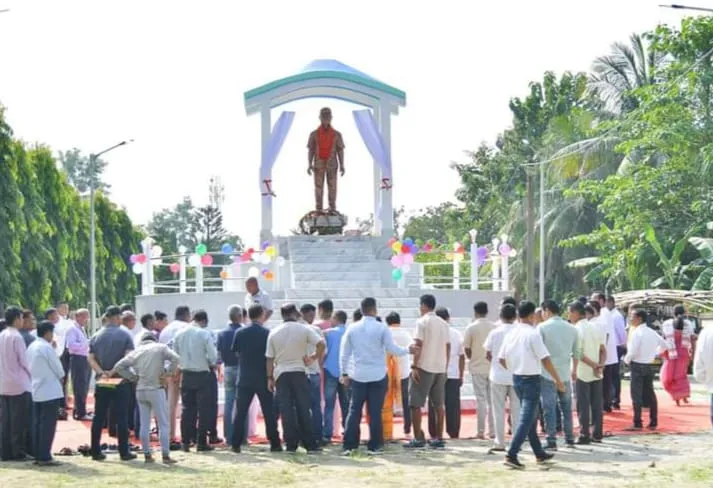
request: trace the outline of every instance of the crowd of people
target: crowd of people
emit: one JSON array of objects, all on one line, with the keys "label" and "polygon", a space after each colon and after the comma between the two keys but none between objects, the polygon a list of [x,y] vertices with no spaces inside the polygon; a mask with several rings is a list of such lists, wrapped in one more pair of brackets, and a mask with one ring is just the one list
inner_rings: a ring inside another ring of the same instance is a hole
[{"label": "crowd of people", "polygon": [[[605,414],[621,407],[621,360],[630,367],[633,410],[631,431],[643,429],[642,409],[649,408],[648,429],[657,429],[657,401],[653,385],[655,356],[665,357],[663,384],[676,400],[688,401],[691,389],[681,382],[680,368],[687,368],[696,339],[682,309],[664,327],[663,337],[647,326],[646,312],[640,307],[629,307],[629,326],[611,298],[598,293],[570,304],[564,309],[550,299],[539,305],[506,297],[495,314],[484,301],[474,304],[474,320],[462,334],[450,324],[450,314],[429,294],[422,295],[414,336],[402,328],[399,314],[392,312],[381,318],[375,298],[365,298],[350,319],[328,299],[316,305],[285,304],[280,308],[281,324],[269,329],[265,325],[273,313],[272,301],[253,277],[246,282],[247,293],[244,306],[234,305],[227,310],[228,326],[211,330],[207,312],[179,305],[170,324],[165,313],[144,314],[139,321],[129,305],[107,307],[100,328],[93,336],[88,330],[89,312],[83,309],[70,313],[66,303],[47,311],[38,325],[30,311],[8,307],[0,337],[0,453],[2,460],[33,460],[42,467],[58,464],[51,452],[57,421],[67,419],[67,378],[71,378],[74,419],[91,422],[91,439],[87,454],[97,461],[106,459],[103,430],[118,438],[118,454],[124,462],[137,458],[130,446],[130,432],[140,439],[145,462],[155,462],[151,443],[152,423],[158,436],[163,464],[173,464],[172,450],[207,452],[224,442],[240,454],[254,428],[256,412],[250,407],[257,396],[271,452],[294,452],[301,446],[309,453],[317,453],[341,434],[343,454],[350,455],[360,448],[363,411],[369,424],[368,454],[377,456],[394,436],[394,415],[402,414],[406,449],[444,448],[446,438],[461,437],[461,387],[468,367],[477,405],[476,439],[492,439],[491,453],[503,453],[507,467],[523,469],[518,454],[527,439],[539,463],[550,463],[558,446],[558,434],[563,433],[565,447],[603,442]],[[713,384],[713,339],[704,335],[705,346],[696,356],[696,374],[705,384]],[[225,389],[223,439],[218,434],[218,392],[221,381]],[[93,415],[86,406],[93,374],[95,386]],[[428,441],[421,416],[424,407],[427,411]],[[176,427],[179,400],[181,407],[179,440]],[[572,411],[576,411],[580,429],[575,433]],[[540,423],[546,435],[544,445],[539,438]],[[512,435],[507,446],[506,427]]]}]

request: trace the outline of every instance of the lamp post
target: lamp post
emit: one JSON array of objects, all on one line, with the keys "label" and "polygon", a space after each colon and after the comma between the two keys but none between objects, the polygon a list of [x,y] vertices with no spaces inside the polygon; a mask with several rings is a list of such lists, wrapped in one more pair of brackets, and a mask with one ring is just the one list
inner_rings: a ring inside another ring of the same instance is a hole
[{"label": "lamp post", "polygon": [[134,140],[125,140],[97,153],[90,154],[88,171],[89,173],[89,183],[90,191],[89,195],[90,203],[90,273],[91,325],[93,331],[96,324],[97,309],[96,284],[96,230],[95,207],[95,176],[94,174],[96,162],[100,156],[129,143]]},{"label": "lamp post", "polygon": [[540,253],[539,280],[539,303],[542,304],[545,299],[545,266],[546,262],[545,245],[545,207],[544,203],[545,185],[545,169],[544,164],[539,164],[540,192],[539,199],[540,197]]},{"label": "lamp post", "polygon": [[689,10],[707,12],[713,12],[713,9],[709,8],[698,7],[694,7],[677,4],[672,4],[668,5],[659,5],[659,7],[664,8],[676,9],[685,10]]}]

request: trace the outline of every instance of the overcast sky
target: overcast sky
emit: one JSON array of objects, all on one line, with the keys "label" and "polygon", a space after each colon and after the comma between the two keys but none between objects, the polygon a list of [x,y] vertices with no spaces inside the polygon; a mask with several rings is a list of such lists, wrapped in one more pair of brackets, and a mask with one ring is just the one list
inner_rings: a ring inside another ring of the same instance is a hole
[{"label": "overcast sky", "polygon": [[[131,137],[135,142],[106,156],[109,165],[105,177],[112,187],[112,198],[127,209],[134,222],[146,223],[154,212],[177,203],[186,194],[199,204],[206,203],[209,177],[221,176],[227,193],[224,211],[227,227],[254,246],[260,227],[260,199],[258,181],[260,130],[259,116],[246,117],[242,93],[280,77],[294,74],[314,59],[333,58],[407,92],[407,105],[392,122],[394,204],[411,210],[453,199],[459,180],[448,164],[483,141],[490,141],[510,123],[509,97],[527,95],[528,81],[541,79],[543,71],[587,70],[595,56],[607,53],[611,43],[664,22],[679,24],[681,13],[657,7],[659,0],[541,1],[451,1],[364,0],[347,2],[277,0],[258,2],[203,0],[45,0],[0,0],[0,8],[12,9],[0,15],[0,98],[16,136],[26,141],[48,143],[55,151],[78,147],[89,154]],[[297,111],[295,121],[273,171],[275,232],[286,233],[313,204],[313,184],[305,172],[307,134],[316,127],[319,107],[329,104],[334,110],[334,126],[345,135],[347,174],[340,182],[338,207],[352,219],[372,213],[372,162],[349,113],[357,107],[344,102],[315,99],[290,104],[281,108]],[[691,0],[695,6],[713,6],[711,0]]]}]

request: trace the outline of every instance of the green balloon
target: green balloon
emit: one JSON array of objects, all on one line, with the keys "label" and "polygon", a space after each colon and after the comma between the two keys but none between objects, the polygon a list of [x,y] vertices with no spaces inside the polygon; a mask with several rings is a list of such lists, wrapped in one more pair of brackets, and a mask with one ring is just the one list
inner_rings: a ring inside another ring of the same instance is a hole
[{"label": "green balloon", "polygon": [[207,248],[205,244],[198,244],[196,247],[195,251],[197,255],[202,256],[206,254],[207,252]]},{"label": "green balloon", "polygon": [[397,268],[392,271],[392,278],[397,281],[401,280],[403,276],[402,270]]}]

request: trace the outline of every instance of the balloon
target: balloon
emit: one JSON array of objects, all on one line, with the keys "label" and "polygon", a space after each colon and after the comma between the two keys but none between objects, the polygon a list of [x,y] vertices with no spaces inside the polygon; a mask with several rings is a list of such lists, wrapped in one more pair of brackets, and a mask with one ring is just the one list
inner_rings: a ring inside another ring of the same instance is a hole
[{"label": "balloon", "polygon": [[397,243],[397,239],[395,237],[391,237],[387,242],[387,246],[389,246],[391,248],[396,241]]},{"label": "balloon", "polygon": [[464,258],[464,254],[462,253],[457,253],[453,254],[453,260],[456,262],[462,262]]},{"label": "balloon", "polygon": [[423,251],[429,253],[427,252],[431,252],[433,248],[432,244],[428,243],[427,243],[423,245]]},{"label": "balloon", "polygon": [[273,281],[274,279],[274,273],[270,271],[269,271],[265,273],[264,278],[268,281]]},{"label": "balloon", "polygon": [[398,268],[392,270],[392,278],[396,281],[398,281],[402,279],[403,275],[402,270]]},{"label": "balloon", "polygon": [[224,280],[228,278],[228,274],[227,271],[221,271],[220,274],[220,278]]},{"label": "balloon", "polygon": [[261,272],[261,274],[263,277],[267,275],[266,274],[270,272],[270,270],[266,268],[263,268]]},{"label": "balloon", "polygon": [[404,255],[397,255],[399,254],[392,256],[391,260],[391,264],[396,268],[400,268],[404,263]]},{"label": "balloon", "polygon": [[391,247],[393,251],[393,252],[397,253],[401,251],[402,246],[401,242],[397,240],[397,241],[394,242]]},{"label": "balloon", "polygon": [[233,252],[233,248],[231,244],[227,243],[224,243],[221,248],[221,252],[224,254],[230,254]]},{"label": "balloon", "polygon": [[499,246],[498,250],[501,256],[509,256],[510,253],[512,249],[508,244],[504,243]]},{"label": "balloon", "polygon": [[196,254],[200,256],[202,256],[206,254],[207,252],[207,246],[204,244],[198,244],[195,249]]},{"label": "balloon", "polygon": [[407,245],[407,244],[403,244],[402,243],[401,248],[400,252],[405,254],[410,253],[410,246]]},{"label": "balloon", "polygon": [[270,245],[269,241],[265,241],[261,244],[260,249],[262,251],[263,251],[267,249]]},{"label": "balloon", "polygon": [[201,264],[205,266],[209,266],[212,265],[213,261],[213,259],[212,255],[208,254],[204,254],[206,255],[201,256]]},{"label": "balloon", "polygon": [[508,255],[508,257],[513,258],[517,256],[517,251],[515,249],[511,249]]},{"label": "balloon", "polygon": [[477,249],[476,253],[478,258],[480,259],[484,262],[488,258],[489,252],[488,248],[484,246],[482,246]]},{"label": "balloon", "polygon": [[424,245],[424,241],[421,239],[416,239],[415,244],[420,247],[422,247]]},{"label": "balloon", "polygon": [[411,266],[407,264],[405,264],[405,265],[401,267],[403,274],[406,274],[410,272],[411,268]]},{"label": "balloon", "polygon": [[276,260],[276,263],[278,267],[282,267],[286,264],[286,260],[285,259],[283,256],[278,256]]},{"label": "balloon", "polygon": [[190,256],[188,260],[188,264],[193,267],[198,267],[201,263],[201,256],[197,255],[198,254],[194,254]]},{"label": "balloon", "polygon": [[263,264],[269,264],[271,261],[271,257],[265,252],[261,254],[260,253],[258,262],[262,263]]},{"label": "balloon", "polygon": [[256,267],[255,268],[254,266],[250,268],[248,272],[248,276],[251,277],[257,278],[260,274],[260,270]]},{"label": "balloon", "polygon": [[410,247],[410,245],[411,247],[414,243],[413,239],[409,238],[406,238],[403,243]]},{"label": "balloon", "polygon": [[410,254],[418,254],[419,250],[419,246],[418,246],[415,244],[414,244],[410,246]]},{"label": "balloon", "polygon": [[252,255],[255,251],[255,249],[251,247],[246,250],[246,254]]},{"label": "balloon", "polygon": [[269,246],[265,248],[264,253],[269,257],[274,257],[276,254],[276,248],[273,246]]},{"label": "balloon", "polygon": [[181,268],[179,263],[172,263],[169,267],[169,268],[172,273],[179,273]]},{"label": "balloon", "polygon": [[448,253],[445,254],[445,258],[448,260],[453,260],[453,255],[454,257],[453,253],[448,252]]},{"label": "balloon", "polygon": [[136,256],[136,263],[143,264],[145,264],[147,260],[146,255],[142,253]]},{"label": "balloon", "polygon": [[458,243],[458,247],[455,250],[455,252],[461,254],[465,253],[465,249],[463,245],[459,244]]},{"label": "balloon", "polygon": [[129,258],[129,262],[132,264],[133,264],[137,263],[138,257],[136,254],[132,254]]},{"label": "balloon", "polygon": [[249,262],[250,260],[250,254],[246,253],[241,254],[239,259],[241,263]]},{"label": "balloon", "polygon": [[162,254],[163,250],[161,246],[156,245],[151,248],[151,254],[152,258],[160,258]]},{"label": "balloon", "polygon": [[413,254],[407,254],[403,255],[403,264],[406,265],[412,265],[414,262],[414,258]]},{"label": "balloon", "polygon": [[142,274],[144,270],[144,268],[142,264],[137,262],[138,263],[134,263],[132,267],[132,271],[136,274]]}]

